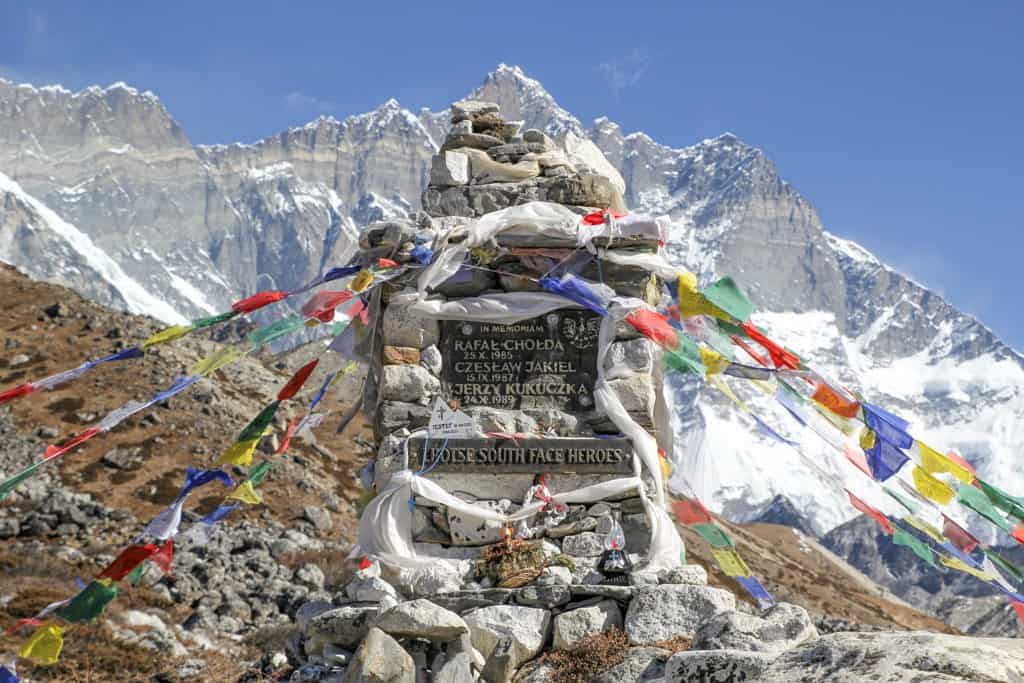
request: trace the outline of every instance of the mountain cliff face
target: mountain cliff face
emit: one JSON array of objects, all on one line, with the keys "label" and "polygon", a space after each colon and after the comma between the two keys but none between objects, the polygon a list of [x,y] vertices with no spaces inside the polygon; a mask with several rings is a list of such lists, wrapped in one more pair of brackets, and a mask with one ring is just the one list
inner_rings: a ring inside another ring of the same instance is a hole
[{"label": "mountain cliff face", "polygon": [[[72,93],[59,87],[39,88],[0,81],[0,170],[8,179],[0,188],[0,237],[0,257],[37,277],[63,282],[98,300],[139,310],[139,299],[166,301],[165,319],[206,314],[259,287],[294,287],[349,255],[357,230],[371,220],[417,210],[432,156],[447,128],[447,111],[410,113],[391,100],[372,112],[339,121],[326,117],[249,145],[194,146],[156,97],[119,84]],[[620,178],[630,209],[670,215],[673,227],[667,250],[672,261],[697,272],[704,283],[727,273],[737,278],[759,306],[754,320],[821,369],[915,422],[917,432],[937,446],[958,449],[985,475],[1012,492],[1024,492],[1024,464],[1013,456],[1024,448],[1024,360],[977,321],[953,308],[939,295],[897,273],[857,245],[825,230],[813,206],[782,178],[770,158],[730,133],[677,150],[601,118],[587,128],[518,68],[501,65],[470,95],[499,103],[504,116],[547,131],[578,159]],[[716,509],[737,520],[755,519],[778,494],[789,498],[819,534],[842,523],[853,515],[842,490],[847,485],[878,504],[860,474],[762,398],[746,396],[767,421],[802,447],[797,450],[762,437],[725,401],[691,381],[675,379],[678,475],[674,485],[695,490]],[[99,272],[95,255],[40,216],[41,207],[88,240],[144,293],[125,294],[125,280]]]}]

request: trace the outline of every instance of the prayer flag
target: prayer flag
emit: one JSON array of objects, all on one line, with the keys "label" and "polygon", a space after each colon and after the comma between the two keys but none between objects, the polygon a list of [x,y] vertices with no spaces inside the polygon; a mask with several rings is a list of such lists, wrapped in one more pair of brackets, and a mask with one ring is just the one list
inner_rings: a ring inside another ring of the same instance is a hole
[{"label": "prayer flag", "polygon": [[727,321],[731,319],[728,313],[719,308],[708,300],[699,290],[696,274],[689,272],[679,272],[677,280],[677,296],[681,317],[687,318],[699,315],[706,315]]},{"label": "prayer flag", "polygon": [[750,338],[765,348],[771,358],[773,363],[776,368],[782,368],[799,369],[801,364],[798,356],[790,351],[772,341],[749,320],[743,324],[743,329]]},{"label": "prayer flag", "polygon": [[624,319],[642,334],[662,347],[672,351],[679,347],[679,340],[676,333],[669,324],[665,316],[652,310],[644,308],[633,311]]},{"label": "prayer flag", "polygon": [[221,521],[240,506],[237,503],[232,505],[221,505],[201,520],[202,523],[207,524],[213,524]]},{"label": "prayer flag", "polygon": [[732,549],[726,550],[712,550],[712,554],[715,560],[721,569],[727,576],[734,577],[747,577],[751,575],[751,571],[736,551]]},{"label": "prayer flag", "polygon": [[429,265],[433,258],[433,251],[430,249],[422,245],[418,245],[411,251],[410,255],[414,260],[423,265]]},{"label": "prayer flag", "polygon": [[845,490],[853,507],[876,521],[883,529],[886,534],[890,535],[894,535],[894,527],[885,515],[856,496],[848,490]]},{"label": "prayer flag", "polygon": [[290,442],[295,431],[299,418],[297,417],[292,419],[288,426],[280,444],[274,454],[279,455],[284,454],[288,449],[290,445]]},{"label": "prayer flag", "polygon": [[936,478],[917,465],[913,467],[912,474],[914,483],[918,491],[925,497],[942,505],[945,505],[952,501],[956,493],[949,485]]},{"label": "prayer flag", "polygon": [[852,418],[857,416],[859,409],[859,403],[855,400],[850,400],[842,395],[827,384],[823,382],[819,382],[811,399],[823,406],[833,413],[840,416],[848,418]]},{"label": "prayer flag", "polygon": [[120,581],[159,550],[155,544],[149,543],[144,545],[129,545],[96,577],[109,579],[115,582]]},{"label": "prayer flag", "polygon": [[342,304],[350,301],[354,294],[350,289],[341,291],[325,291],[314,294],[301,308],[302,315],[306,318],[315,318],[323,322],[331,322],[334,318],[336,308]]},{"label": "prayer flag", "polygon": [[775,377],[775,371],[769,368],[750,366],[733,362],[724,370],[724,374],[750,380],[754,380],[769,381]]},{"label": "prayer flag", "polygon": [[177,498],[180,500],[185,498],[194,489],[215,481],[219,481],[226,487],[230,487],[233,483],[229,475],[221,469],[203,469],[187,467],[185,483]]},{"label": "prayer flag", "polygon": [[844,443],[842,452],[848,461],[870,478],[874,478],[868,465],[866,457],[864,453],[849,446]]},{"label": "prayer flag", "polygon": [[268,461],[263,461],[253,468],[249,475],[248,480],[251,484],[256,485],[262,481],[269,472],[273,465]]},{"label": "prayer flag", "polygon": [[938,452],[920,441],[916,441],[915,444],[921,457],[921,467],[930,474],[943,473],[948,473],[964,484],[970,484],[974,478],[973,470]]},{"label": "prayer flag", "polygon": [[734,544],[731,538],[716,524],[712,522],[695,524],[692,528],[713,548],[733,548]]},{"label": "prayer flag", "polygon": [[128,574],[128,581],[130,585],[137,586],[141,581],[147,569],[148,565],[144,562],[142,562]]},{"label": "prayer flag", "polygon": [[278,401],[289,400],[295,396],[307,380],[319,363],[319,359],[315,359],[300,368],[280,391],[277,397]]},{"label": "prayer flag", "polygon": [[247,480],[239,484],[232,493],[227,496],[228,499],[234,499],[250,505],[260,504],[263,501],[253,487],[253,481]]},{"label": "prayer flag", "polygon": [[996,508],[1014,517],[1018,520],[1024,520],[1024,499],[1015,497],[982,480],[978,479],[978,484],[983,492],[989,499]]},{"label": "prayer flag", "polygon": [[250,421],[238,436],[238,441],[246,441],[261,438],[266,430],[272,423],[279,406],[279,401],[275,400],[262,409],[260,413]]},{"label": "prayer flag", "polygon": [[350,282],[349,287],[353,292],[360,293],[364,291],[369,287],[373,280],[373,274],[367,270],[363,270],[357,274],[355,278]]},{"label": "prayer flag", "polygon": [[770,362],[737,335],[733,335],[731,338],[734,343],[741,348],[754,360],[766,368],[773,372],[775,370],[768,368]]},{"label": "prayer flag", "polygon": [[784,438],[769,425],[757,416],[752,414],[752,416],[759,431],[765,434],[771,438],[779,442],[792,447],[796,447],[800,446],[797,442]]},{"label": "prayer flag", "polygon": [[142,406],[144,408],[167,400],[181,392],[202,378],[196,375],[191,376],[181,377],[175,380],[171,387],[157,394]]},{"label": "prayer flag", "polygon": [[72,450],[103,431],[97,427],[90,427],[60,446],[53,444],[46,447],[44,454],[44,459],[48,460],[59,457]]},{"label": "prayer flag", "polygon": [[913,535],[905,531],[898,526],[894,528],[893,541],[895,544],[907,547],[923,560],[932,566],[936,566],[932,552],[926,545]]},{"label": "prayer flag", "polygon": [[388,258],[380,257],[378,260],[377,265],[379,268],[386,269],[399,267],[399,263],[393,260]]},{"label": "prayer flag", "polygon": [[607,301],[588,283],[575,275],[566,273],[560,280],[550,276],[540,278],[540,285],[546,291],[563,296],[605,317],[609,315],[607,308]]},{"label": "prayer flag", "polygon": [[15,623],[8,627],[3,633],[4,637],[9,636],[14,634],[23,628],[29,626],[37,628],[43,625],[44,622],[37,618],[31,617],[17,619]]},{"label": "prayer flag", "polygon": [[1019,620],[1024,624],[1024,602],[1017,600],[1010,599],[1011,605],[1015,612]]},{"label": "prayer flag", "polygon": [[33,392],[36,389],[32,383],[28,382],[0,393],[0,404],[2,404],[29,394]]},{"label": "prayer flag", "polygon": [[[1019,543],[1024,544],[1024,522],[1017,525],[1014,529],[1011,534],[1014,539]],[[0,488],[0,500],[3,496],[2,491]]]},{"label": "prayer flag", "polygon": [[[873,430],[878,437],[901,449],[911,448],[915,440],[905,431],[905,427],[901,426],[906,421],[869,404],[861,404],[865,422],[869,428]],[[856,417],[856,413],[848,417]],[[896,421],[889,421],[893,417]]]},{"label": "prayer flag", "polygon": [[947,567],[970,575],[983,581],[990,581],[993,577],[986,572],[971,566],[955,556],[940,557],[941,563]]},{"label": "prayer flag", "polygon": [[142,343],[141,348],[145,350],[157,345],[171,342],[180,338],[192,331],[192,326],[176,325],[164,329],[152,335]]},{"label": "prayer flag", "polygon": [[1010,561],[990,550],[984,551],[985,559],[993,563],[1001,572],[1010,576],[1019,583],[1024,581],[1024,572]]},{"label": "prayer flag", "polygon": [[233,303],[231,307],[235,313],[243,314],[252,312],[270,304],[284,299],[288,293],[281,291],[273,290],[259,292],[249,297]]},{"label": "prayer flag", "polygon": [[90,621],[101,615],[108,605],[118,595],[118,588],[108,579],[98,579],[91,582],[65,606],[57,612],[59,617],[71,623]]},{"label": "prayer flag", "polygon": [[864,449],[873,478],[879,481],[886,481],[898,472],[909,459],[902,451],[883,439],[875,438],[874,432],[868,431],[860,445],[873,442],[872,446]]},{"label": "prayer flag", "polygon": [[960,504],[974,511],[994,524],[1007,533],[1013,534],[1013,527],[1007,520],[1000,515],[987,496],[979,489],[969,485],[959,487],[957,498]]},{"label": "prayer flag", "polygon": [[235,317],[238,313],[232,310],[227,312],[208,317],[198,319],[191,322],[191,327],[195,330],[207,328],[229,320]]},{"label": "prayer flag", "polygon": [[965,529],[943,514],[943,535],[955,546],[961,551],[965,553],[970,553],[974,551],[980,543],[976,538]]},{"label": "prayer flag", "polygon": [[35,473],[44,461],[37,461],[25,469],[0,483],[0,502],[21,484]]},{"label": "prayer flag", "polygon": [[761,609],[765,609],[776,603],[774,598],[754,576],[736,576],[736,580],[758,604]]},{"label": "prayer flag", "polygon": [[204,376],[212,373],[232,363],[236,360],[244,355],[244,351],[235,347],[224,347],[201,359],[194,364],[190,370],[190,375]]},{"label": "prayer flag", "polygon": [[940,545],[946,542],[946,539],[939,530],[924,520],[912,515],[907,515],[902,518],[904,522],[926,535]]},{"label": "prayer flag", "polygon": [[9,669],[5,666],[0,666],[0,683],[19,683],[19,678],[13,670]]},{"label": "prayer flag", "polygon": [[227,451],[218,458],[215,462],[219,465],[235,465],[248,467],[251,464],[254,453],[262,437],[243,441],[238,441],[232,444]]},{"label": "prayer flag", "polygon": [[687,525],[709,523],[713,522],[713,519],[705,507],[697,500],[684,500],[677,501],[673,504],[673,508],[677,521],[682,524]]},{"label": "prayer flag", "polygon": [[58,660],[63,644],[63,628],[53,623],[48,623],[35,631],[19,652],[19,657],[26,659],[40,666],[47,666],[55,664]]},{"label": "prayer flag", "polygon": [[746,322],[754,310],[754,305],[731,277],[724,277],[703,290],[702,294],[707,301],[736,320]]},{"label": "prayer flag", "polygon": [[701,347],[699,349],[701,362],[704,366],[708,375],[713,375],[722,373],[730,366],[731,361],[720,353],[712,349]]},{"label": "prayer flag", "polygon": [[269,325],[260,328],[252,332],[248,338],[254,348],[259,348],[281,337],[291,333],[304,327],[305,319],[300,316],[288,316]]},{"label": "prayer flag", "polygon": [[921,507],[914,501],[908,497],[894,491],[887,487],[883,487],[884,492],[899,503],[903,507],[912,514],[916,514]]},{"label": "prayer flag", "polygon": [[172,575],[171,569],[173,561],[174,543],[173,539],[167,539],[155,554],[151,555],[152,562],[158,566],[166,575]]}]

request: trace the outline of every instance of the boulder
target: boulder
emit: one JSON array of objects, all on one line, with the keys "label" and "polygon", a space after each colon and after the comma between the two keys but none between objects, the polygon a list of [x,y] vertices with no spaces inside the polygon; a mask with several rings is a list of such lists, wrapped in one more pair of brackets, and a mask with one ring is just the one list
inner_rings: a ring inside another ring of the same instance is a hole
[{"label": "boulder", "polygon": [[626,615],[624,627],[632,644],[647,644],[681,637],[692,638],[701,625],[718,613],[735,610],[735,599],[733,594],[723,589],[689,585],[636,586]]},{"label": "boulder", "polygon": [[538,585],[522,587],[517,593],[515,599],[517,604],[548,609],[561,606],[569,603],[572,597],[571,593],[567,585]]},{"label": "boulder", "polygon": [[427,599],[419,599],[399,604],[382,613],[374,622],[374,626],[395,637],[406,638],[418,638],[443,642],[452,640],[469,631],[466,622],[456,614],[433,603]]},{"label": "boulder", "polygon": [[569,555],[577,557],[596,557],[601,555],[604,551],[605,536],[594,532],[584,532],[578,534],[566,536],[562,539],[562,548],[563,552]]},{"label": "boulder", "polygon": [[653,647],[636,647],[630,649],[622,662],[593,678],[589,683],[665,683],[666,660],[672,655],[670,651]]},{"label": "boulder", "polygon": [[345,593],[348,598],[357,602],[380,602],[389,598],[399,602],[402,598],[391,584],[377,576],[361,576],[357,575],[345,586]]},{"label": "boulder", "polygon": [[623,623],[621,611],[614,600],[604,600],[596,604],[564,612],[555,617],[553,631],[553,648],[558,649],[567,649],[584,637],[601,633],[613,627],[621,629]]},{"label": "boulder", "polygon": [[[430,185],[445,186],[466,185],[470,182],[470,158],[465,152],[453,150],[446,150],[439,153],[433,157],[430,175]],[[471,131],[455,133],[461,136],[472,135]]]},{"label": "boulder", "polygon": [[702,566],[694,564],[689,564],[664,570],[658,575],[659,582],[663,584],[675,584],[706,585],[708,579],[707,572]]},{"label": "boulder", "polygon": [[411,656],[391,637],[379,629],[371,628],[357,650],[342,679],[343,683],[416,683],[416,666]]},{"label": "boulder", "polygon": [[466,120],[471,120],[485,114],[492,113],[498,113],[500,109],[498,104],[479,100],[461,100],[451,104],[451,122],[456,123]]},{"label": "boulder", "polygon": [[377,616],[378,608],[372,605],[348,605],[320,613],[310,619],[306,632],[309,639],[322,644],[332,644],[349,649],[356,647],[365,637],[372,621]]},{"label": "boulder", "polygon": [[463,616],[470,629],[473,645],[485,658],[489,657],[499,641],[507,637],[513,641],[513,669],[539,654],[547,638],[551,623],[551,615],[547,610],[520,606],[503,605],[499,606],[480,608]]},{"label": "boulder", "polygon": [[508,683],[512,680],[519,661],[516,652],[516,644],[512,637],[503,637],[498,641],[488,657],[481,673],[481,678],[488,683]]},{"label": "boulder", "polygon": [[[561,138],[561,143],[570,162],[582,172],[590,173],[605,180],[620,196],[625,195],[626,189],[625,181],[619,172],[608,160],[594,142],[588,139],[580,137],[571,131],[566,131]],[[526,132],[523,139],[527,139]]]},{"label": "boulder", "polygon": [[424,567],[400,569],[394,577],[394,583],[404,594],[415,598],[431,596],[459,591],[463,582],[463,578],[470,569],[468,560],[457,562],[440,562]]},{"label": "boulder", "polygon": [[690,649],[704,650],[731,649],[764,652],[781,652],[812,638],[816,638],[818,633],[807,611],[802,607],[787,603],[778,603],[763,617],[733,611],[717,614],[699,628]]},{"label": "boulder", "polygon": [[382,399],[388,401],[419,402],[437,393],[440,389],[440,381],[424,368],[417,365],[386,365],[381,368],[380,390]]},{"label": "boulder", "polygon": [[542,145],[547,149],[551,149],[555,147],[554,141],[542,131],[538,129],[528,129],[522,132],[523,140],[528,143],[534,143]]},{"label": "boulder", "polygon": [[470,655],[464,652],[450,653],[437,665],[432,669],[432,683],[467,683],[473,681],[472,662]]},{"label": "boulder", "polygon": [[664,683],[719,682],[724,683],[761,680],[759,677],[771,663],[774,655],[764,653],[735,650],[716,650],[712,651],[685,651],[676,653],[670,657],[665,666]]}]

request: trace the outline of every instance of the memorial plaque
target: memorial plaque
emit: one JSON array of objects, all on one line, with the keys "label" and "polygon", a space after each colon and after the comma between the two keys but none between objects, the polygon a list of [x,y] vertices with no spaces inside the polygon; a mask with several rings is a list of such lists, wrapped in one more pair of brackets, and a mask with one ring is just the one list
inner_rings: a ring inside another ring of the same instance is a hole
[{"label": "memorial plaque", "polygon": [[[627,476],[634,474],[632,462],[633,447],[627,438],[613,438],[507,439],[470,439],[432,440],[428,445],[425,439],[412,439],[409,443],[409,468],[415,471],[427,471],[434,473],[476,473],[507,474],[548,472],[594,474],[613,474]],[[423,452],[425,444],[428,452]]]},{"label": "memorial plaque", "polygon": [[601,316],[588,310],[562,310],[513,324],[503,324],[461,321],[446,321],[442,323],[441,349],[445,359],[442,372],[442,380],[449,398],[458,400],[461,407],[482,406],[506,409],[531,409],[554,408],[567,411],[584,412],[594,409],[593,389],[597,374],[597,350]]}]

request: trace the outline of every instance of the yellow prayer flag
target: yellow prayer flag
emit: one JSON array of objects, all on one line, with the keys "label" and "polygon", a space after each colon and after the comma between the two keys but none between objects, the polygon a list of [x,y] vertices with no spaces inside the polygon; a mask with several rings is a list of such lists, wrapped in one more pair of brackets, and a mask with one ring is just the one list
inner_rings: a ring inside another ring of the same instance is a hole
[{"label": "yellow prayer flag", "polygon": [[949,503],[956,494],[953,488],[933,476],[920,467],[915,465],[912,474],[915,486],[920,493],[927,498],[940,504],[945,505]]},{"label": "yellow prayer flag", "polygon": [[717,550],[713,549],[712,553],[715,560],[726,575],[732,577],[745,577],[751,575],[751,571],[746,564],[734,549],[725,549]]},{"label": "yellow prayer flag", "polygon": [[948,541],[940,531],[925,521],[911,515],[906,515],[901,519],[908,524],[928,536],[940,545]]},{"label": "yellow prayer flag", "polygon": [[711,375],[721,374],[729,365],[731,361],[717,351],[703,347],[699,348],[702,363],[706,369],[706,374]]},{"label": "yellow prayer flag", "polygon": [[225,464],[245,466],[251,465],[254,452],[262,437],[244,441],[237,441],[222,455],[217,459],[216,464]]},{"label": "yellow prayer flag", "polygon": [[229,499],[235,499],[247,504],[254,505],[260,504],[263,501],[254,488],[252,481],[246,480],[237,486],[235,490],[226,497]]},{"label": "yellow prayer flag", "polygon": [[975,577],[983,581],[992,581],[995,577],[983,571],[970,566],[958,558],[951,556],[940,556],[940,560],[942,564],[952,569],[966,573]]},{"label": "yellow prayer flag", "polygon": [[667,458],[663,457],[659,457],[659,461],[662,478],[663,482],[668,482],[671,477],[672,468]]},{"label": "yellow prayer flag", "polygon": [[63,628],[53,623],[47,623],[37,629],[19,651],[19,656],[30,661],[39,666],[47,666],[55,664],[58,660],[63,644]]},{"label": "yellow prayer flag", "polygon": [[876,436],[874,431],[869,428],[865,427],[859,438],[859,445],[864,450],[871,450],[876,444]]},{"label": "yellow prayer flag", "polygon": [[245,352],[235,347],[226,347],[220,349],[196,362],[190,370],[190,374],[204,376],[213,372],[232,363],[243,355]]},{"label": "yellow prayer flag", "polygon": [[766,395],[773,396],[777,393],[777,383],[774,378],[770,380],[750,380],[751,383]]},{"label": "yellow prayer flag", "polygon": [[720,377],[716,375],[711,375],[706,378],[708,383],[715,387],[720,391],[742,410],[749,413],[749,409],[743,401],[739,399],[726,382]]},{"label": "yellow prayer flag", "polygon": [[921,456],[922,461],[921,465],[924,470],[931,474],[947,472],[964,484],[970,484],[974,477],[968,469],[920,441],[915,441]]},{"label": "yellow prayer flag", "polygon": [[657,277],[652,273],[649,278],[645,281],[642,298],[645,302],[653,306],[657,306],[661,296],[661,288]]},{"label": "yellow prayer flag", "polygon": [[852,437],[861,427],[860,423],[835,413],[816,401],[812,399],[811,404],[819,414],[845,435]]},{"label": "yellow prayer flag", "polygon": [[696,275],[691,272],[680,272],[678,276],[677,285],[680,313],[683,318],[691,317],[697,315],[708,315],[726,321],[730,321],[731,317],[712,303],[708,302],[704,296],[699,290]]},{"label": "yellow prayer flag", "polygon": [[184,336],[192,331],[192,326],[176,325],[161,330],[147,338],[140,347],[145,350],[153,346],[171,342]]},{"label": "yellow prayer flag", "polygon": [[359,272],[351,282],[350,281],[349,288],[353,291],[359,293],[367,289],[373,280],[373,274],[367,270],[364,270]]}]

